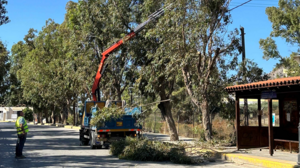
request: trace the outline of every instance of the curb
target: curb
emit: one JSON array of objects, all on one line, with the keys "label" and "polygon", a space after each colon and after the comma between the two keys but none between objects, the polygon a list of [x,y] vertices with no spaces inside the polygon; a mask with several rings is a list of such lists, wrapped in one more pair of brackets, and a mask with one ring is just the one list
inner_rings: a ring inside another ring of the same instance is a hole
[{"label": "curb", "polygon": [[[43,124],[39,123],[35,125],[41,125],[52,126],[61,127],[69,129],[74,129],[79,130],[82,128],[79,126],[66,125],[60,124],[55,124],[47,123]],[[33,122],[29,122],[29,124],[35,124]]]},{"label": "curb", "polygon": [[298,165],[294,162],[282,160],[280,160],[268,158],[253,156],[251,156],[243,154],[237,154],[225,153],[221,153],[222,159],[231,161],[235,163],[244,164],[248,164],[256,166],[264,167],[269,168],[300,168],[300,166]]},{"label": "curb", "polygon": [[75,129],[80,130],[81,127],[76,126],[72,126],[69,125],[65,126],[64,127],[64,128]]}]

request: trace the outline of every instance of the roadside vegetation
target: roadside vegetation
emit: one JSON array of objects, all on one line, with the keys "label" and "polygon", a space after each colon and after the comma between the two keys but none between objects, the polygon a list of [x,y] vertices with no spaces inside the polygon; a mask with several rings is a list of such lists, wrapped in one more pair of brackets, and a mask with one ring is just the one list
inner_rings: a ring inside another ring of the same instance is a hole
[{"label": "roadside vegetation", "polygon": [[33,110],[32,110],[27,107],[28,108],[26,108],[23,110],[24,116],[25,119],[29,121],[33,121]]},{"label": "roadside vegetation", "polygon": [[186,155],[184,147],[180,145],[176,145],[157,141],[151,141],[147,139],[142,139],[136,138],[126,137],[126,139],[117,141],[112,143],[110,150],[110,153],[115,156],[116,156],[121,159],[124,159],[140,161],[170,161],[174,163],[183,164],[192,164],[193,162],[191,158]]}]

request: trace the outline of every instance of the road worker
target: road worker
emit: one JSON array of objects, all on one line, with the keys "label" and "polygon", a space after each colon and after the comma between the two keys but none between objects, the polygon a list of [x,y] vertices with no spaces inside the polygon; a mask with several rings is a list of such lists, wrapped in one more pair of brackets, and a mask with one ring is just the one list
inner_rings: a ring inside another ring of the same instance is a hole
[{"label": "road worker", "polygon": [[23,116],[24,115],[22,111],[18,111],[17,113],[18,117],[16,121],[15,125],[17,129],[17,133],[18,139],[16,147],[16,154],[15,158],[20,159],[26,158],[25,157],[22,153],[23,149],[26,139],[27,134],[29,130],[28,131],[28,126],[26,121]]}]

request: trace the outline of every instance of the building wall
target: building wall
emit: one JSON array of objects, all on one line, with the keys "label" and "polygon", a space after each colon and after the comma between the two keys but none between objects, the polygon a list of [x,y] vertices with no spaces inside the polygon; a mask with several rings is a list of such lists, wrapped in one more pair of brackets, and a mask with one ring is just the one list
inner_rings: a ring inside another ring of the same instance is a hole
[{"label": "building wall", "polygon": [[270,79],[274,79],[287,77],[286,76],[286,74],[284,72],[284,67],[281,67],[277,69],[272,71],[272,72],[269,73],[269,75]]},{"label": "building wall", "polygon": [[[12,119],[12,114],[17,114],[18,111],[21,111],[27,107],[0,107],[0,121],[14,121],[17,119]],[[29,108],[33,110],[32,106],[31,108],[30,106]]]}]

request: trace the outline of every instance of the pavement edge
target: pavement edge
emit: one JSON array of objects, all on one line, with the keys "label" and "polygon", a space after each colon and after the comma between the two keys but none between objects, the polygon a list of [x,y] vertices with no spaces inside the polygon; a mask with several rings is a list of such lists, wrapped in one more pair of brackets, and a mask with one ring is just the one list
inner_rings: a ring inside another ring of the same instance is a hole
[{"label": "pavement edge", "polygon": [[224,153],[221,153],[221,156],[223,160],[226,160],[231,161],[235,163],[242,164],[246,164],[258,166],[268,168],[300,168],[300,166],[293,162],[275,159],[265,158],[263,157],[251,156],[243,154]]},{"label": "pavement edge", "polygon": [[[45,124],[43,124],[39,123],[35,125],[41,125],[52,126],[61,127],[69,129],[74,129],[79,130],[82,128],[78,126],[67,125],[59,124],[43,123]],[[35,124],[33,122],[29,122],[29,124]]]}]

